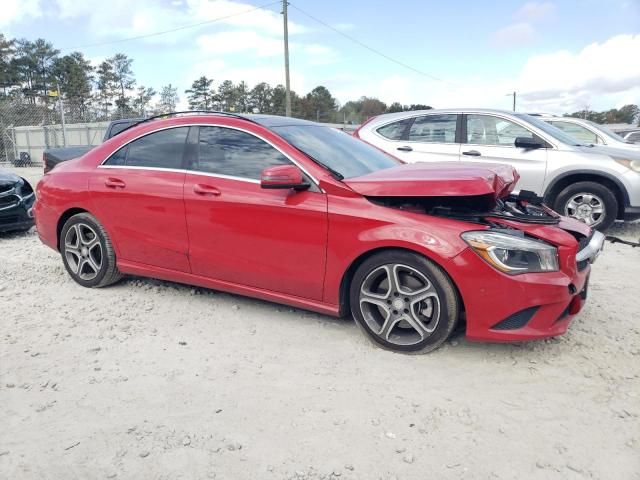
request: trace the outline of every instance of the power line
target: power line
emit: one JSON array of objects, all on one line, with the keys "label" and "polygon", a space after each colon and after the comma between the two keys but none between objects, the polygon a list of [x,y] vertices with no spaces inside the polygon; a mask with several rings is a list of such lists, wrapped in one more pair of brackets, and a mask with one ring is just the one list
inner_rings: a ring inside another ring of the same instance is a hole
[{"label": "power line", "polygon": [[376,49],[367,45],[361,41],[336,28],[316,17],[304,11],[290,2],[289,6],[311,19],[320,24],[351,41],[385,59],[423,76],[424,76],[433,80],[448,84],[455,87],[458,87],[451,82],[427,73],[413,67],[403,62],[383,53]]},{"label": "power line", "polygon": [[120,43],[152,37],[166,34],[188,29],[217,22],[256,11],[281,3],[281,1],[277,0],[251,9],[221,17],[216,18],[192,24],[182,26],[171,29],[137,36],[129,37],[108,41],[73,47],[62,48],[61,51],[77,50],[94,47]]}]

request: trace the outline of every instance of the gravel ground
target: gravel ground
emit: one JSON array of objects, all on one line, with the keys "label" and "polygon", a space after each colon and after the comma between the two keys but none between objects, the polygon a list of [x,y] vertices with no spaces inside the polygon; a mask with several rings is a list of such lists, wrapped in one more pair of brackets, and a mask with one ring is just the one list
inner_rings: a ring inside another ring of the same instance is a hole
[{"label": "gravel ground", "polygon": [[[264,302],[167,282],[132,277],[106,289],[87,290],[74,283],[65,272],[58,254],[42,245],[33,232],[0,237],[0,479],[78,478],[247,479],[640,479],[640,330],[636,294],[640,271],[640,250],[609,243],[593,269],[589,301],[564,337],[545,341],[504,345],[466,342],[461,332],[436,352],[423,356],[396,355],[374,347],[365,339],[351,320],[340,320]],[[615,226],[611,233],[633,239],[640,237],[640,224]],[[36,181],[40,169],[19,169],[25,177]]]}]

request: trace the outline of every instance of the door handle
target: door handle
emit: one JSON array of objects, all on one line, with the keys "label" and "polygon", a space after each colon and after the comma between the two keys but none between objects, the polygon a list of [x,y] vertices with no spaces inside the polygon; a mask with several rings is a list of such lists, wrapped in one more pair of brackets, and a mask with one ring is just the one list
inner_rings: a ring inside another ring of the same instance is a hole
[{"label": "door handle", "polygon": [[472,156],[481,156],[481,154],[479,151],[475,150],[472,150],[463,152],[462,151],[463,155]]},{"label": "door handle", "polygon": [[193,188],[194,193],[204,196],[219,196],[221,193],[217,188],[210,185],[202,184],[195,184]]},{"label": "door handle", "polygon": [[119,179],[110,177],[104,181],[106,187],[115,189],[120,188],[124,189],[126,185],[125,182]]},{"label": "door handle", "polygon": [[408,146],[402,146],[397,148],[398,151],[411,152],[413,150],[412,147]]}]

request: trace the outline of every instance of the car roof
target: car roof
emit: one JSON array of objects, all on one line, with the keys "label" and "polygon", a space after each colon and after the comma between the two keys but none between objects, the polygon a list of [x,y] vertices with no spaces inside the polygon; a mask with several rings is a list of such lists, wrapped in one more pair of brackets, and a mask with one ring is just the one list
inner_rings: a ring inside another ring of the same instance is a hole
[{"label": "car roof", "polygon": [[274,127],[291,126],[323,126],[318,123],[306,120],[283,116],[260,114],[246,114],[241,116],[249,120],[257,123],[268,128]]},{"label": "car roof", "polygon": [[363,127],[365,128],[383,123],[387,123],[395,119],[401,120],[401,119],[430,114],[459,114],[463,113],[470,114],[491,114],[508,115],[521,114],[525,112],[514,112],[510,110],[481,108],[453,108],[449,109],[436,109],[420,110],[406,111],[379,115],[375,117]]}]

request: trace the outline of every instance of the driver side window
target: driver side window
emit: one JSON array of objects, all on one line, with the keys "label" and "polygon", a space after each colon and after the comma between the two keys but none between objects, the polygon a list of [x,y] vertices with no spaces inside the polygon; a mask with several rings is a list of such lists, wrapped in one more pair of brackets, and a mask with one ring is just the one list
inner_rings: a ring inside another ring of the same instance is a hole
[{"label": "driver side window", "polygon": [[524,127],[503,118],[486,115],[473,115],[469,114],[466,122],[467,130],[467,143],[478,145],[507,146],[514,147],[516,138],[521,137],[536,139],[535,135]]}]

